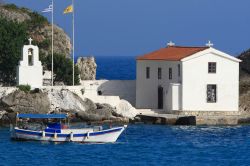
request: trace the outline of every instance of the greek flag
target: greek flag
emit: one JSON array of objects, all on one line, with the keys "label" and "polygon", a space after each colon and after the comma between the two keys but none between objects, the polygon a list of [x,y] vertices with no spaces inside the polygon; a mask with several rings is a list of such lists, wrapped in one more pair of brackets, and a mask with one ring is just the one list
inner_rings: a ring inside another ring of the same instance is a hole
[{"label": "greek flag", "polygon": [[48,5],[50,6],[42,11],[44,13],[52,12],[53,8],[53,7],[52,3],[51,5]]}]

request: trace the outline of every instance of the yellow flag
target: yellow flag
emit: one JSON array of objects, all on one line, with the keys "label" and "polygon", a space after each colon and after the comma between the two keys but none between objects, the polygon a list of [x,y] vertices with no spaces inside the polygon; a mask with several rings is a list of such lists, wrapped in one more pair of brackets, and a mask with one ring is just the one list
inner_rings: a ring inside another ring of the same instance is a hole
[{"label": "yellow flag", "polygon": [[73,12],[73,5],[68,6],[64,11],[64,14],[71,13]]}]

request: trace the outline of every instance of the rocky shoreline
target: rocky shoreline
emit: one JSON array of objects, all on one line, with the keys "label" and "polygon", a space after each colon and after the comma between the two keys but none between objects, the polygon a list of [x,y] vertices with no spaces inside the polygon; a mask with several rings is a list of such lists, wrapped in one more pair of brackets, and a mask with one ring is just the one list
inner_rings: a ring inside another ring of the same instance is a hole
[{"label": "rocky shoreline", "polygon": [[238,112],[174,112],[170,114],[160,113],[153,115],[141,114],[128,102],[122,99],[116,107],[109,104],[102,103],[96,103],[88,98],[84,98],[66,88],[51,88],[35,89],[28,92],[25,92],[16,88],[1,88],[0,93],[0,125],[4,125],[15,124],[15,115],[18,113],[35,113],[33,114],[41,113],[45,114],[50,113],[65,113],[69,114],[70,120],[73,123],[81,122],[95,124],[123,124],[132,123],[136,124],[141,123],[149,124],[172,125],[237,125],[250,124],[250,117],[249,110],[241,104],[240,111]]},{"label": "rocky shoreline", "polygon": [[107,104],[94,103],[93,101],[87,98],[83,99],[76,94],[66,89],[55,89],[51,90],[45,89],[40,90],[38,89],[29,92],[25,92],[17,89],[10,91],[6,90],[5,92],[1,92],[0,107],[0,124],[5,125],[3,124],[15,123],[15,115],[18,113],[35,113],[33,114],[41,113],[45,114],[50,113],[65,113],[69,114],[70,121],[74,122],[101,123],[127,123],[131,120],[137,115],[133,112],[134,108],[127,102],[122,100],[121,101],[117,108]]}]

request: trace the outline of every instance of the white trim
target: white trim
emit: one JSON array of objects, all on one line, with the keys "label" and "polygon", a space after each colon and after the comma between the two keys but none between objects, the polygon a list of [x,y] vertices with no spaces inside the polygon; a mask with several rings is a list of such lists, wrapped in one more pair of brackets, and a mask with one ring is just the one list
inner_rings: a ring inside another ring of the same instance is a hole
[{"label": "white trim", "polygon": [[241,62],[241,60],[230,55],[216,49],[212,48],[208,48],[208,49],[201,51],[185,58],[181,59],[182,63],[183,62],[196,58],[197,58],[201,56],[205,55],[209,53],[212,53],[218,56],[225,58],[229,60],[231,60],[235,62]]}]

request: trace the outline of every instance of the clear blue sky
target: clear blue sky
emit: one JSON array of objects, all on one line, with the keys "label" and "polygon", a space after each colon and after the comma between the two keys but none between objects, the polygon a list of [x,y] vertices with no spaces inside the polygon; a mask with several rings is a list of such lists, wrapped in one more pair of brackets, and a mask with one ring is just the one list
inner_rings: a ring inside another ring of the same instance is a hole
[{"label": "clear blue sky", "polygon": [[[214,47],[230,54],[236,55],[249,48],[250,48],[250,0],[75,0],[76,26],[75,32],[76,34],[76,56],[83,55],[91,55],[100,56],[104,55],[131,56],[138,56],[155,50],[165,46],[168,41],[173,40],[177,45],[198,46],[203,46],[210,39],[215,45]],[[71,0],[55,0],[55,23],[60,26],[71,36],[72,32],[71,15],[63,15],[62,13],[64,8],[71,4]],[[49,5],[50,0],[5,0],[5,2],[15,3],[16,5],[30,8],[37,11],[41,11]],[[50,19],[50,14],[43,14],[46,16]]]}]

